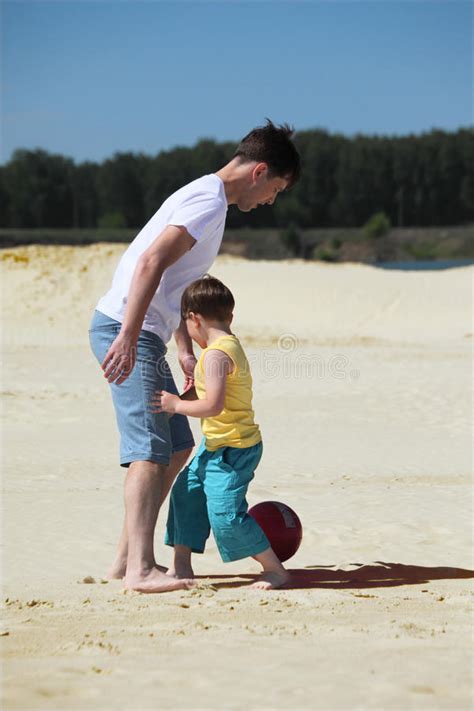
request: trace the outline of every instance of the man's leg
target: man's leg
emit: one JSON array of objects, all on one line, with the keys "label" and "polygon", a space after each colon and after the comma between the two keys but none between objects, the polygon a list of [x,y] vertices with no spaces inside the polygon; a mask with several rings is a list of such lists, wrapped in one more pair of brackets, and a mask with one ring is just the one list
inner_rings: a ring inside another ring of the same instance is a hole
[{"label": "man's leg", "polygon": [[128,470],[125,483],[125,493],[126,523],[128,535],[128,549],[127,568],[125,578],[125,587],[142,592],[161,592],[192,587],[192,581],[176,579],[166,575],[156,567],[154,555],[154,533],[162,494],[164,490],[165,466],[149,461],[138,461],[132,463]]},{"label": "man's leg", "polygon": [[176,452],[172,454],[169,466],[166,469],[163,480],[162,493],[161,492],[160,507],[167,497],[170,491],[174,481],[179,472],[184,468],[192,452],[192,447],[184,450]]},{"label": "man's leg", "polygon": [[[175,453],[172,456],[168,467],[161,467],[164,471],[162,478],[159,507],[163,504],[177,475],[185,465],[193,449],[189,448]],[[123,526],[117,550],[116,557],[106,576],[109,579],[120,579],[124,577],[126,573],[128,554],[128,543],[127,520],[125,514]],[[162,566],[157,566],[160,571],[165,572],[166,568]]]},{"label": "man's leg", "polygon": [[[184,459],[189,456],[189,449],[193,444],[190,428],[186,439],[176,440],[171,435],[170,421],[164,413],[152,413],[149,404],[154,393],[164,387],[168,380],[165,357],[166,348],[159,336],[142,329],[137,342],[137,361],[133,370],[125,381],[119,386],[112,382],[110,386],[120,437],[120,464],[128,467],[125,485],[125,520],[115,561],[108,573],[113,578],[126,576],[126,586],[153,591],[170,588],[170,578],[158,579],[156,574],[165,575],[154,566],[153,537],[159,509]],[[103,362],[104,357],[121,328],[121,323],[104,316],[99,323],[93,322],[90,329],[91,347],[99,363]],[[179,449],[179,445],[188,449],[177,457],[170,472],[161,462],[168,460],[170,449]]]}]

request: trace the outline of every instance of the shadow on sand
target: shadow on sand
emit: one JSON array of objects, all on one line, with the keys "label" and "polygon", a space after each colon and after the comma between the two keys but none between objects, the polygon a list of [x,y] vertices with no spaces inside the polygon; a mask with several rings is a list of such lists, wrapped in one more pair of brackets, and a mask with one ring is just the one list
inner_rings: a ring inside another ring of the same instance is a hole
[{"label": "shadow on sand", "polygon": [[[290,581],[282,589],[305,589],[316,588],[339,589],[362,589],[425,584],[433,580],[469,578],[474,578],[474,571],[460,568],[448,567],[428,567],[395,563],[379,562],[371,564],[352,564],[351,570],[338,570],[331,566],[316,565],[298,569],[288,569],[292,577]],[[219,589],[240,587],[247,584],[259,576],[252,574],[238,574],[240,575],[196,576],[212,582],[213,587]]]}]

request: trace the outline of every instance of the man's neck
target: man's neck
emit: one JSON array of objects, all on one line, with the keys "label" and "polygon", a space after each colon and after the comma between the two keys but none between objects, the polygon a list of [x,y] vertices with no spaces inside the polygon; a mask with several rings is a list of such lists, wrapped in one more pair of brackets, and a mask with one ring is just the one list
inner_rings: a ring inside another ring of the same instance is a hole
[{"label": "man's neck", "polygon": [[251,164],[243,164],[238,161],[238,159],[233,159],[227,164],[215,173],[223,182],[228,205],[236,204],[240,196],[248,181],[248,171]]}]

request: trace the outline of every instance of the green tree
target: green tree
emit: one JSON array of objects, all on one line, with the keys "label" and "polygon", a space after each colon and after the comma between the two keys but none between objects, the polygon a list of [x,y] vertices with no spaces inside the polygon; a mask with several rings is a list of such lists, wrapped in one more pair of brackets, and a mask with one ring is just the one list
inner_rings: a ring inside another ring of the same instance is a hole
[{"label": "green tree", "polygon": [[294,222],[288,227],[280,232],[280,240],[293,257],[300,257],[302,254],[303,245],[301,232]]},{"label": "green tree", "polygon": [[109,214],[122,213],[127,227],[137,227],[142,226],[145,220],[145,194],[147,179],[147,175],[151,162],[149,158],[141,154],[123,153],[117,153],[110,159],[105,161],[98,170],[96,181],[99,205],[99,212],[101,216]]},{"label": "green tree", "polygon": [[0,227],[5,227],[9,226],[10,222],[10,196],[7,189],[5,182],[5,169],[2,167],[0,167]]},{"label": "green tree", "polygon": [[386,235],[391,230],[391,225],[387,215],[383,212],[377,212],[367,221],[363,227],[363,230],[366,236],[370,239],[377,239]]},{"label": "green tree", "polygon": [[99,213],[100,208],[98,191],[96,186],[99,167],[96,163],[90,162],[85,162],[76,166],[73,172],[72,180],[72,184],[74,200],[74,215],[75,219],[74,226],[82,228],[89,228],[96,227],[98,223]]},{"label": "green tree", "polygon": [[[244,213],[233,207],[228,211],[227,228],[273,228],[286,231],[293,224],[300,228],[323,227],[353,227],[365,224],[374,213],[383,212],[391,224],[402,226],[456,225],[474,222],[474,129],[467,127],[454,132],[435,130],[423,134],[399,137],[357,136],[350,138],[318,129],[296,133],[295,142],[302,158],[301,179],[292,189],[278,198],[275,205]],[[220,143],[204,137],[193,147],[178,146],[152,157],[133,153],[118,153],[101,164],[87,162],[77,165],[70,159],[41,150],[18,150],[0,171],[0,224],[6,227],[91,227],[117,220],[132,228],[141,227],[173,192],[199,176],[217,171],[233,156],[236,144],[230,142]]]},{"label": "green tree", "polygon": [[73,196],[71,184],[71,176],[74,164],[72,160],[59,155],[50,154],[42,150],[29,151],[25,150],[16,150],[11,160],[4,168],[4,183],[8,197],[10,226],[29,228],[38,227],[73,227]]}]

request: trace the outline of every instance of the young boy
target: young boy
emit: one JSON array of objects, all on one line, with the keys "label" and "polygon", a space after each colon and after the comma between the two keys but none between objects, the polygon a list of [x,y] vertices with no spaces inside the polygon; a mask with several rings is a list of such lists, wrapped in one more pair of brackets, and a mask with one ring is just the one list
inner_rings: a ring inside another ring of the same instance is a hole
[{"label": "young boy", "polygon": [[233,317],[234,299],[228,288],[217,279],[207,276],[192,283],[183,293],[181,309],[190,337],[203,349],[195,370],[195,394],[185,394],[184,399],[165,391],[157,391],[151,402],[152,412],[163,412],[201,418],[204,438],[197,453],[189,465],[180,473],[172,490],[165,543],[174,547],[174,565],[167,573],[179,579],[192,578],[191,553],[204,553],[205,543],[212,529],[223,562],[234,561],[251,556],[262,565],[263,573],[253,587],[264,589],[278,588],[289,580],[289,575],[273,551],[264,533],[247,511],[246,493],[262,454],[261,434],[252,409],[252,382],[248,361],[237,337],[231,333],[230,326]]}]

